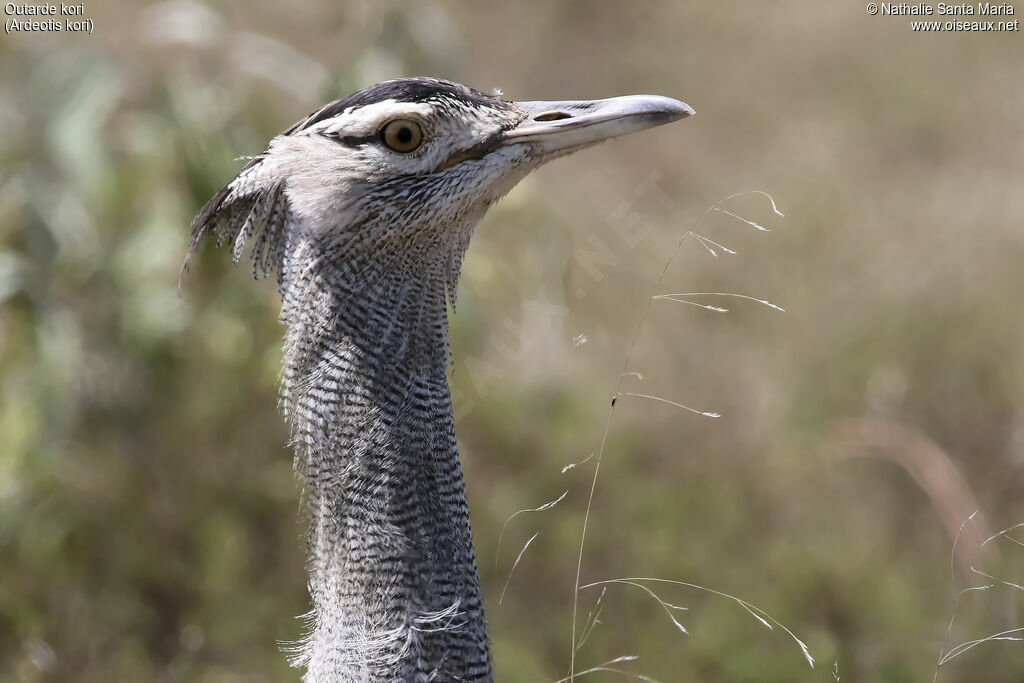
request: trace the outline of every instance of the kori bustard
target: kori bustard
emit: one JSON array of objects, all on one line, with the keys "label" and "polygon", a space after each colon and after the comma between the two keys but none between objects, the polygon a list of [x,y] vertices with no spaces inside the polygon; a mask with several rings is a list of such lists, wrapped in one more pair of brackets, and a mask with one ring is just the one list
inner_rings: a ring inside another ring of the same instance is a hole
[{"label": "kori bustard", "polygon": [[444,80],[413,78],[383,82],[326,105],[277,136],[203,207],[192,223],[192,239],[185,267],[206,236],[232,246],[235,261],[249,248],[256,275],[276,271],[286,329],[280,405],[290,425],[297,467],[309,492],[308,581],[312,604],[312,625],[298,658],[308,682],[361,681],[463,681],[492,679],[492,664],[460,462],[457,454],[448,381],[449,349],[446,301],[454,298],[463,257],[475,225],[491,205],[540,164],[610,138],[674,121],[694,113],[686,104],[666,97],[641,95],[598,100],[513,102]]}]

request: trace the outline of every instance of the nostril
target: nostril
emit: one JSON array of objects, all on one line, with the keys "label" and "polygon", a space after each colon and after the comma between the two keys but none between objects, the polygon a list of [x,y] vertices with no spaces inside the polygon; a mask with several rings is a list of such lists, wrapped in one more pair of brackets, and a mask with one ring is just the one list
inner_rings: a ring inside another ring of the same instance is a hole
[{"label": "nostril", "polygon": [[564,119],[571,118],[571,115],[565,112],[559,111],[547,111],[549,112],[544,112],[534,117],[534,120],[540,122],[554,121]]}]

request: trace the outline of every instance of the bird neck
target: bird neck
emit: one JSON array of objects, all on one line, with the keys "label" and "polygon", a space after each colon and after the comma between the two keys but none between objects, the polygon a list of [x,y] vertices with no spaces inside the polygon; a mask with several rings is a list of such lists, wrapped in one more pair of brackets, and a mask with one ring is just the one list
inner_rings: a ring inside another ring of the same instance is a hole
[{"label": "bird neck", "polygon": [[308,667],[307,681],[366,680],[483,680],[491,678],[490,654],[462,474],[456,446],[447,373],[448,348],[445,279],[432,265],[417,266],[405,258],[367,260],[373,267],[350,266],[351,278],[321,264],[331,261],[323,256],[285,267],[282,316],[288,327],[281,403],[290,422],[297,466],[307,479],[310,523],[308,576],[313,607],[311,632],[298,659]]}]

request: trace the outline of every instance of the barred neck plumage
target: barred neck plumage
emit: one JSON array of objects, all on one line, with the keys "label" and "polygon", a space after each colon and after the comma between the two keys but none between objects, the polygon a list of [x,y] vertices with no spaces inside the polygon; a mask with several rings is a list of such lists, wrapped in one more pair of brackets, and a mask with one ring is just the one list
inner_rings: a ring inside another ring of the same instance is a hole
[{"label": "barred neck plumage", "polygon": [[308,572],[315,624],[304,652],[310,681],[355,680],[477,680],[491,677],[490,655],[462,475],[456,446],[447,376],[446,260],[437,257],[456,247],[449,233],[419,235],[399,248],[375,249],[372,258],[360,259],[347,244],[351,278],[338,271],[331,246],[313,242],[293,250],[284,265],[282,318],[288,324],[281,404],[291,424],[297,464],[308,483],[311,532]]},{"label": "barred neck plumage", "polygon": [[298,648],[297,662],[306,665],[308,683],[351,681],[463,681],[492,679],[487,632],[474,557],[467,504],[455,441],[449,387],[446,297],[454,297],[460,265],[474,225],[493,203],[538,165],[608,139],[692,115],[686,104],[660,96],[628,96],[604,100],[513,102],[441,79],[413,78],[383,82],[323,106],[276,137],[203,207],[193,222],[192,240],[184,268],[206,236],[232,245],[236,262],[250,244],[255,274],[278,271],[286,338],[281,404],[290,422],[297,465],[309,489],[311,634]]}]

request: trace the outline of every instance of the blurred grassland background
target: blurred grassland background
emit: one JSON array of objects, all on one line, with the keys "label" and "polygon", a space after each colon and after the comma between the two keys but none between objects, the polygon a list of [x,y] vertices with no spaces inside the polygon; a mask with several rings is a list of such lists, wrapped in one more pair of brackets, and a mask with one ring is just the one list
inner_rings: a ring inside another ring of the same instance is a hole
[{"label": "blurred grassland background", "polygon": [[[942,648],[1024,625],[1023,593],[970,571],[1021,583],[1024,549],[1004,536],[978,549],[987,536],[1024,520],[1024,229],[1024,47],[1020,34],[914,34],[906,18],[868,16],[861,2],[303,2],[85,2],[95,35],[3,35],[0,48],[0,681],[296,681],[276,643],[300,638],[306,603],[297,483],[275,401],[282,331],[273,281],[251,282],[248,266],[231,267],[227,250],[205,249],[178,296],[177,281],[192,215],[268,138],[327,100],[387,77],[436,74],[519,99],[570,99],[651,91],[685,99],[698,116],[555,162],[527,179],[483,220],[467,258],[452,332],[458,429],[500,681],[556,680],[567,673],[575,561],[593,462],[559,473],[597,449],[632,331],[668,254],[709,204],[751,188],[770,191],[787,217],[775,217],[763,196],[738,197],[723,207],[773,230],[765,233],[722,213],[706,216],[696,230],[739,253],[714,257],[691,238],[669,270],[659,292],[720,291],[768,298],[786,313],[738,300],[699,300],[733,309],[723,314],[665,301],[654,301],[630,365],[625,389],[723,413],[717,421],[644,399],[620,397],[598,484],[582,571],[584,582],[636,575],[681,580],[739,596],[767,610],[806,642],[819,664],[812,671],[786,634],[765,629],[734,603],[699,591],[658,586],[691,634],[676,631],[658,603],[630,585],[608,588],[599,623],[578,653],[578,670],[626,654],[640,658],[617,666],[664,681],[931,681]],[[1024,680],[1024,645],[990,641],[943,665],[939,682]],[[508,515],[556,498],[570,493],[552,510],[521,515],[509,524],[496,565],[497,537]],[[513,575],[502,605],[497,602],[519,548],[539,531]],[[996,588],[964,594],[948,635],[957,589],[995,583]],[[581,591],[581,625],[598,592]],[[956,546],[952,535],[975,509]]]}]

